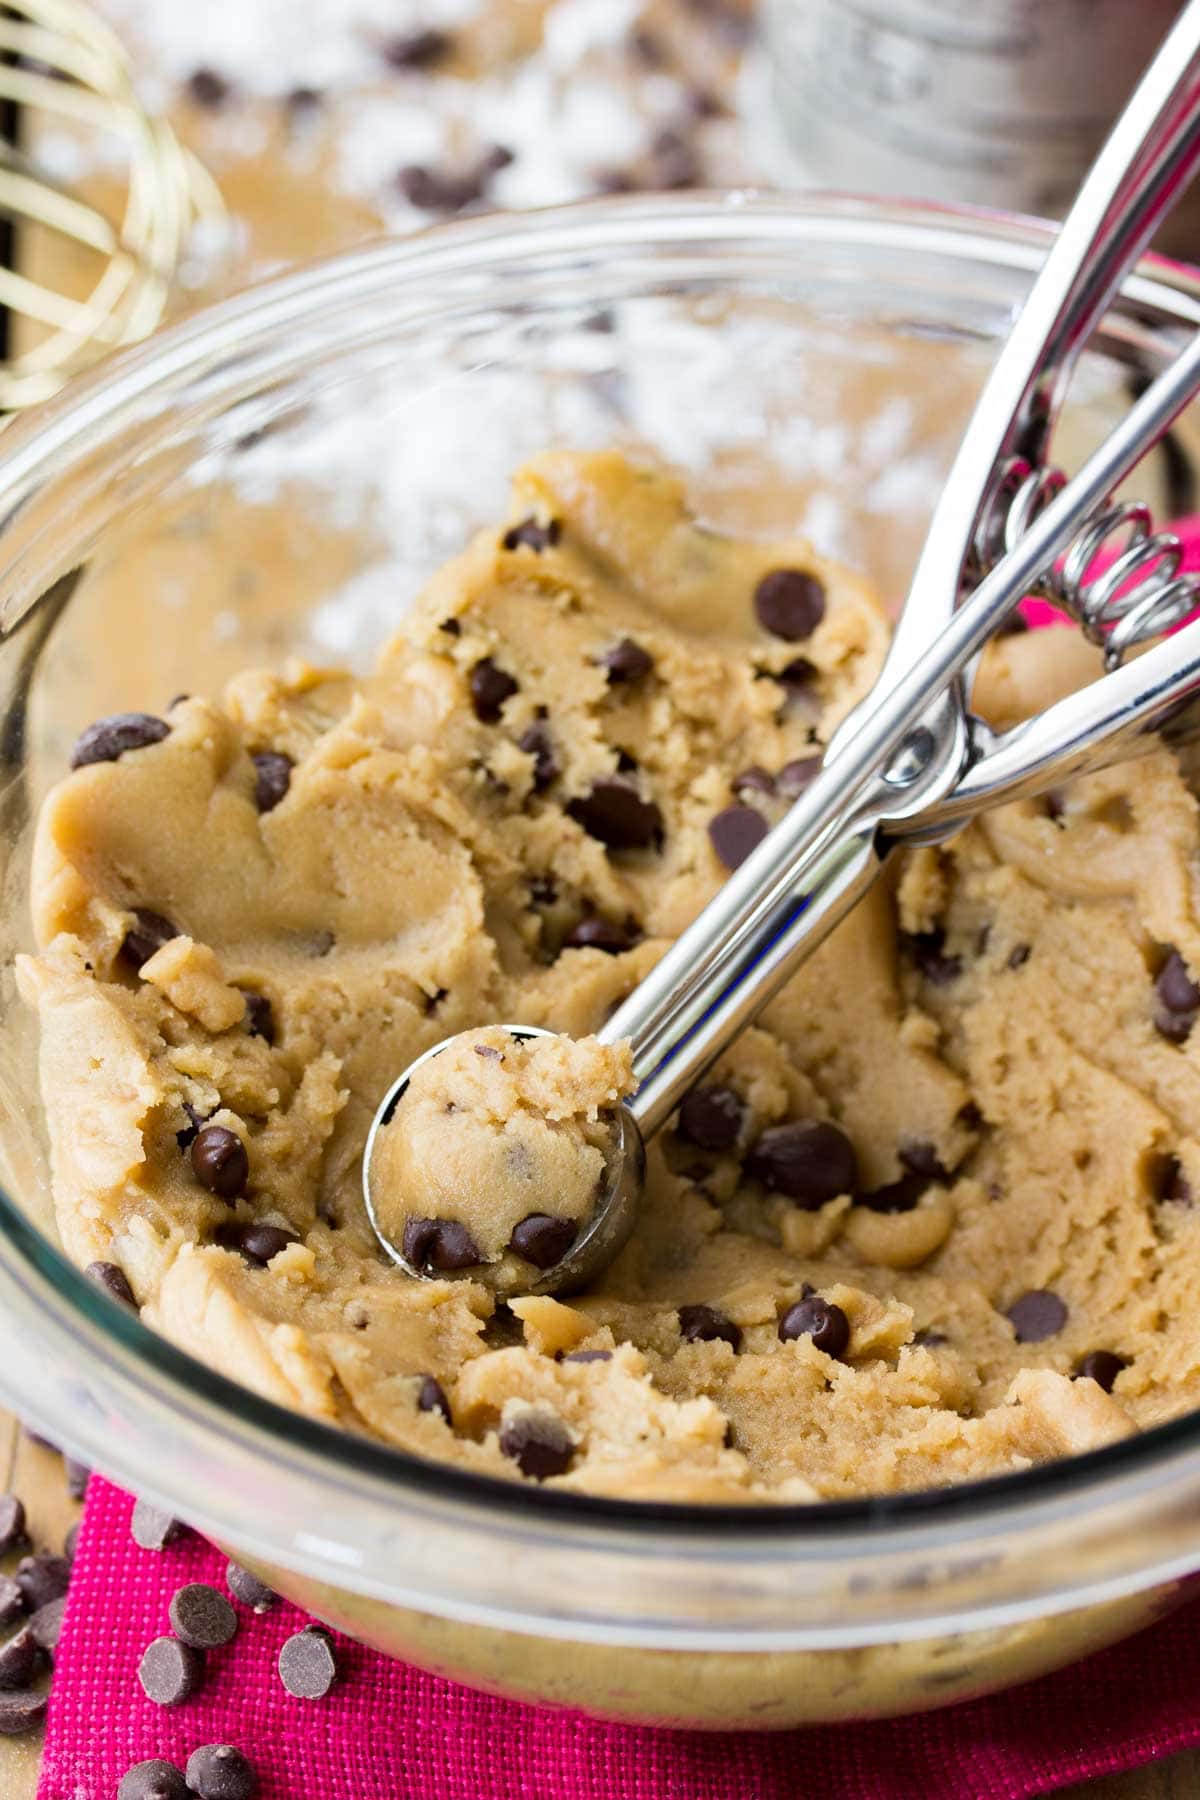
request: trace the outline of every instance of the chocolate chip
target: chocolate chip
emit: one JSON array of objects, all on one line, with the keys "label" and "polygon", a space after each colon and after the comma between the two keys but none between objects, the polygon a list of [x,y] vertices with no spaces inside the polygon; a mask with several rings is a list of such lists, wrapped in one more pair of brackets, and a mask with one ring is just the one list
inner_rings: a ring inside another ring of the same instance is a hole
[{"label": "chocolate chip", "polygon": [[71,755],[70,767],[76,769],[92,764],[116,761],[127,752],[146,747],[163,740],[171,732],[169,724],[157,716],[141,713],[121,713],[100,719],[87,727],[78,738]]},{"label": "chocolate chip", "polygon": [[1028,622],[1020,612],[1012,612],[994,629],[993,636],[997,638],[1005,638],[1025,634],[1030,630]]},{"label": "chocolate chip", "polygon": [[276,1032],[272,1003],[268,997],[253,990],[242,990],[245,996],[245,1023],[249,1035],[263,1038],[268,1045],[274,1045]]},{"label": "chocolate chip", "polygon": [[605,1349],[596,1348],[573,1351],[562,1356],[561,1361],[569,1363],[584,1364],[608,1362],[612,1360],[612,1351]]},{"label": "chocolate chip", "polygon": [[182,1104],[182,1108],[189,1122],[187,1126],[176,1132],[176,1143],[181,1150],[190,1148],[206,1120],[206,1115],[201,1115],[186,1099]]},{"label": "chocolate chip", "polygon": [[658,133],[651,146],[649,180],[649,185],[660,190],[677,190],[699,185],[703,179],[703,165],[694,145],[678,131],[668,128]]},{"label": "chocolate chip", "polygon": [[68,1493],[73,1499],[80,1500],[84,1497],[91,1472],[89,1467],[76,1459],[64,1455],[64,1469]]},{"label": "chocolate chip", "polygon": [[682,1137],[704,1149],[712,1151],[726,1151],[736,1144],[744,1120],[744,1108],[739,1096],[729,1087],[720,1085],[694,1089],[686,1095],[679,1108],[678,1131]]},{"label": "chocolate chip", "polygon": [[643,849],[661,843],[663,835],[663,817],[657,804],[643,799],[633,784],[619,776],[598,778],[587,794],[571,799],[566,808],[567,813],[589,834],[611,850]]},{"label": "chocolate chip", "polygon": [[1074,1378],[1089,1378],[1094,1381],[1106,1392],[1111,1393],[1115,1381],[1120,1372],[1129,1365],[1126,1359],[1112,1351],[1102,1349],[1088,1352],[1075,1365]]},{"label": "chocolate chip", "polygon": [[25,1508],[20,1498],[12,1494],[0,1494],[0,1555],[4,1555],[27,1542],[27,1525]]},{"label": "chocolate chip", "polygon": [[898,1157],[903,1166],[912,1173],[924,1176],[929,1180],[942,1182],[950,1179],[950,1173],[941,1161],[933,1144],[923,1139],[900,1144],[898,1151]]},{"label": "chocolate chip", "polygon": [[380,51],[384,61],[391,67],[398,69],[425,69],[445,59],[453,48],[453,39],[446,31],[435,28],[424,28],[390,38],[382,44]]},{"label": "chocolate chip", "polygon": [[1200,989],[1190,978],[1186,964],[1178,951],[1171,949],[1155,980],[1157,1003],[1154,1019],[1158,1032],[1172,1042],[1184,1042],[1189,1035],[1200,1007]]},{"label": "chocolate chip", "polygon": [[229,1601],[211,1585],[197,1582],[185,1585],[176,1590],[169,1603],[168,1614],[172,1629],[181,1642],[197,1649],[206,1650],[220,1647],[231,1642],[238,1629],[237,1616]]},{"label": "chocolate chip", "polygon": [[962,957],[944,954],[945,934],[942,929],[936,928],[928,932],[912,934],[900,933],[900,943],[921,976],[932,986],[945,986],[957,979],[962,973]]},{"label": "chocolate chip", "polygon": [[237,1252],[252,1266],[264,1267],[285,1248],[300,1241],[296,1233],[288,1229],[259,1222],[246,1223],[230,1221],[217,1228],[216,1239],[221,1247]]},{"label": "chocolate chip", "polygon": [[181,1537],[186,1528],[168,1513],[139,1498],[135,1503],[131,1516],[130,1529],[133,1540],[140,1548],[150,1551],[161,1551]]},{"label": "chocolate chip", "polygon": [[396,187],[412,205],[422,210],[450,214],[459,212],[482,197],[484,170],[478,170],[460,175],[439,172],[425,165],[405,165],[398,170],[395,179]]},{"label": "chocolate chip", "polygon": [[929,1178],[919,1173],[910,1171],[901,1176],[897,1180],[858,1196],[858,1202],[873,1211],[884,1213],[903,1213],[914,1209],[929,1186]]},{"label": "chocolate chip", "polygon": [[502,1427],[499,1436],[500,1451],[515,1462],[523,1475],[539,1481],[563,1474],[569,1467],[574,1455],[574,1445],[564,1423],[554,1414],[533,1411],[520,1414]]},{"label": "chocolate chip", "polygon": [[1049,1290],[1031,1290],[1017,1298],[1007,1310],[1007,1316],[1014,1329],[1017,1343],[1039,1342],[1058,1333],[1066,1323],[1069,1309],[1057,1294]]},{"label": "chocolate chip", "polygon": [[481,1253],[465,1226],[454,1220],[430,1218],[409,1218],[405,1224],[402,1239],[402,1254],[413,1269],[442,1272],[474,1266],[482,1261]]},{"label": "chocolate chip", "polygon": [[556,546],[560,540],[562,527],[559,519],[551,519],[544,525],[532,515],[507,530],[502,539],[504,549],[512,551],[524,546],[539,554],[547,548]]},{"label": "chocolate chip", "polygon": [[609,954],[619,954],[632,949],[638,939],[626,928],[612,921],[594,915],[583,918],[573,927],[564,940],[564,948],[595,948]]},{"label": "chocolate chip", "polygon": [[451,616],[441,622],[439,628],[442,632],[454,638],[461,636],[461,621],[456,617]]},{"label": "chocolate chip", "polygon": [[782,685],[787,691],[789,700],[797,701],[808,698],[814,698],[813,692],[818,679],[818,672],[814,665],[804,657],[797,657],[778,671],[770,673],[769,678]]},{"label": "chocolate chip", "polygon": [[237,1134],[222,1126],[206,1125],[197,1135],[191,1146],[190,1158],[193,1171],[202,1186],[222,1199],[231,1200],[244,1194],[249,1177],[249,1159],[243,1142]]},{"label": "chocolate chip", "polygon": [[420,1412],[438,1412],[448,1425],[452,1425],[452,1415],[449,1401],[441,1384],[432,1374],[425,1374],[421,1379],[417,1395],[417,1407]]},{"label": "chocolate chip", "polygon": [[22,1735],[39,1725],[45,1717],[48,1701],[48,1692],[36,1692],[30,1689],[0,1693],[0,1735],[11,1736]]},{"label": "chocolate chip", "polygon": [[742,1341],[742,1330],[722,1312],[705,1304],[690,1304],[678,1308],[678,1319],[681,1337],[686,1342],[725,1341],[736,1353]]},{"label": "chocolate chip", "polygon": [[230,1559],[226,1567],[226,1583],[233,1597],[249,1607],[257,1614],[262,1614],[272,1609],[279,1601],[276,1593],[250,1571]]},{"label": "chocolate chip", "polygon": [[37,1647],[47,1653],[53,1653],[57,1648],[61,1634],[67,1603],[67,1594],[44,1604],[33,1612],[28,1629]]},{"label": "chocolate chip", "polygon": [[776,793],[776,780],[762,765],[751,765],[733,777],[730,784],[731,791],[737,796],[745,792],[755,792],[770,796]]},{"label": "chocolate chip", "polygon": [[519,1222],[512,1231],[509,1248],[539,1269],[547,1269],[560,1262],[575,1241],[579,1229],[575,1221],[534,1212]]},{"label": "chocolate chip", "polygon": [[544,719],[537,719],[530,724],[517,740],[518,748],[534,758],[533,785],[534,792],[543,792],[557,777],[561,770],[549,728]]},{"label": "chocolate chip", "polygon": [[278,1658],[278,1672],[284,1688],[295,1698],[322,1699],[332,1688],[337,1676],[337,1667],[331,1638],[322,1631],[306,1629],[292,1635],[281,1646]]},{"label": "chocolate chip", "polygon": [[156,1758],[133,1765],[122,1778],[117,1793],[117,1800],[190,1800],[184,1774],[173,1764],[162,1759]]},{"label": "chocolate chip", "polygon": [[[80,1521],[76,1520],[71,1526],[64,1537],[63,1554],[69,1562],[73,1564],[77,1547],[80,1525]],[[5,1622],[0,1616],[0,1623]]]},{"label": "chocolate chip", "polygon": [[257,1775],[250,1761],[234,1745],[214,1744],[199,1748],[189,1757],[186,1767],[186,1783],[198,1800],[252,1800],[258,1791]]},{"label": "chocolate chip", "polygon": [[283,97],[283,103],[288,112],[294,115],[311,114],[324,104],[324,96],[321,90],[311,86],[304,85],[291,88]]},{"label": "chocolate chip", "polygon": [[785,798],[793,800],[806,790],[823,768],[823,760],[820,755],[791,760],[780,769],[776,779],[777,790]]},{"label": "chocolate chip", "polygon": [[69,1561],[65,1557],[42,1551],[24,1558],[19,1562],[15,1571],[15,1577],[29,1611],[34,1611],[65,1594],[69,1584],[71,1570]]},{"label": "chocolate chip", "polygon": [[[0,1689],[8,1690],[26,1687],[33,1678],[41,1660],[39,1652],[40,1647],[31,1626],[26,1626],[12,1637],[0,1649]],[[61,1607],[64,1600],[48,1604]]]},{"label": "chocolate chip", "polygon": [[12,1576],[6,1573],[0,1575],[0,1626],[10,1625],[27,1611],[24,1597],[18,1584]]},{"label": "chocolate chip", "polygon": [[726,109],[720,97],[707,88],[695,86],[688,89],[686,103],[688,110],[692,117],[698,120],[707,120],[721,116],[725,113]]},{"label": "chocolate chip", "polygon": [[1173,1155],[1154,1159],[1150,1173],[1150,1183],[1153,1196],[1156,1200],[1174,1202],[1190,1206],[1192,1199],[1191,1186],[1184,1175],[1181,1162]]},{"label": "chocolate chip", "polygon": [[912,1343],[916,1346],[931,1348],[943,1347],[950,1341],[947,1335],[938,1329],[931,1327],[917,1329],[913,1336]]},{"label": "chocolate chip", "polygon": [[764,1130],[744,1163],[747,1173],[770,1189],[784,1194],[806,1210],[815,1210],[839,1195],[856,1191],[858,1183],[857,1161],[852,1143],[838,1127],[825,1121],[793,1121]]},{"label": "chocolate chip", "polygon": [[192,103],[203,108],[213,110],[220,108],[229,97],[231,90],[229,81],[217,71],[209,67],[199,67],[189,76],[185,84],[185,93]]},{"label": "chocolate chip", "polygon": [[267,751],[254,753],[251,759],[255,770],[255,801],[258,812],[264,814],[271,812],[279,805],[288,792],[294,763],[291,757],[283,753]]},{"label": "chocolate chip", "polygon": [[779,1320],[778,1335],[781,1341],[787,1342],[809,1335],[817,1348],[835,1358],[840,1358],[846,1349],[850,1339],[850,1326],[845,1312],[838,1306],[817,1295],[812,1295],[800,1300],[787,1309]]},{"label": "chocolate chip", "polygon": [[519,684],[508,672],[502,669],[490,658],[485,658],[476,664],[470,674],[469,683],[473,709],[480,722],[491,725],[499,721],[504,702],[518,691]]},{"label": "chocolate chip", "polygon": [[718,858],[727,869],[733,870],[739,867],[768,834],[768,822],[752,807],[736,804],[722,810],[709,821],[708,832],[713,848]]},{"label": "chocolate chip", "polygon": [[132,1307],[136,1306],[135,1298],[127,1278],[122,1269],[113,1263],[102,1261],[89,1263],[84,1271],[85,1275],[97,1285],[105,1290],[113,1299]]},{"label": "chocolate chip", "polygon": [[790,642],[799,641],[810,637],[822,620],[825,612],[825,591],[820,581],[807,571],[785,568],[770,572],[759,581],[754,593],[754,609],[759,624],[766,632]]},{"label": "chocolate chip", "polygon": [[148,909],[133,908],[134,924],[127,931],[122,944],[120,954],[139,970],[161,948],[180,934],[178,928],[167,918]]},{"label": "chocolate chip", "polygon": [[1030,959],[1031,945],[1023,943],[1015,946],[1010,952],[1006,960],[1006,968],[1014,971],[1023,966]]},{"label": "chocolate chip", "polygon": [[142,1655],[138,1670],[138,1678],[147,1698],[159,1705],[170,1706],[182,1703],[194,1694],[202,1684],[205,1668],[203,1653],[171,1636],[164,1635],[153,1639]]},{"label": "chocolate chip", "polygon": [[661,40],[655,33],[644,27],[636,27],[630,32],[628,41],[631,54],[646,68],[655,69],[662,68],[668,59],[666,52]]},{"label": "chocolate chip", "polygon": [[605,669],[609,686],[636,683],[650,673],[654,666],[653,659],[645,649],[629,638],[624,638],[597,658],[599,665]]}]

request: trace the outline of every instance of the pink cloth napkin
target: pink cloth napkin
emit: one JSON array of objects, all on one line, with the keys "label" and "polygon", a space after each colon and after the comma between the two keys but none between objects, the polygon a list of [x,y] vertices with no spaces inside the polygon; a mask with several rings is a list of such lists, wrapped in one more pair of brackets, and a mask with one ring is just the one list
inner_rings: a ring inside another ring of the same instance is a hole
[{"label": "pink cloth napkin", "polygon": [[[388,1660],[345,1639],[337,1645],[341,1680],[321,1702],[288,1696],[275,1672],[279,1647],[306,1619],[286,1605],[258,1618],[239,1604],[240,1630],[231,1646],[209,1655],[206,1683],[196,1698],[168,1711],[145,1699],[135,1673],[146,1643],[167,1630],[169,1597],[185,1581],[207,1581],[224,1589],[224,1559],[194,1536],[156,1554],[140,1551],[129,1536],[130,1498],[97,1477],[90,1484],[49,1711],[39,1800],[113,1800],[121,1776],[133,1762],[161,1755],[183,1766],[193,1748],[228,1741],[251,1755],[260,1776],[262,1800],[751,1800],[915,1800],[1020,1800],[1200,1744],[1200,1600],[1126,1642],[1060,1673],[1000,1695],[916,1718],[767,1734],[716,1734],[606,1725],[583,1716],[494,1699]],[[1200,566],[1200,517],[1175,526],[1187,543],[1186,567]],[[1039,602],[1026,602],[1026,617],[1035,627],[1060,618]]]}]

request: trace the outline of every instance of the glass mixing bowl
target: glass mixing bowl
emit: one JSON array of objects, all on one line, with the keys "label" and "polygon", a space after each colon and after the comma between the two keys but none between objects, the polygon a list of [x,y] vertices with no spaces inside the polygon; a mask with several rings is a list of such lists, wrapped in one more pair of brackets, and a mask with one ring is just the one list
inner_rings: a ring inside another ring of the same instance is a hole
[{"label": "glass mixing bowl", "polygon": [[[27,944],[30,821],[83,723],[118,706],[161,707],[172,693],[293,652],[364,662],[433,567],[503,506],[509,469],[538,446],[622,443],[681,465],[698,508],[715,524],[757,530],[802,528],[900,594],[935,491],[982,376],[1049,241],[1042,224],[848,198],[623,198],[550,214],[481,218],[293,272],[191,319],[116,361],[4,436],[0,455],[0,754],[3,761],[3,1030],[0,1034],[0,1393],[85,1461],[189,1520],[303,1605],[382,1649],[483,1687],[612,1716],[709,1726],[772,1726],[926,1708],[1028,1677],[1126,1633],[1175,1600],[1200,1562],[1200,1417],[1184,1418],[1080,1459],[949,1490],[806,1507],[702,1509],[581,1497],[454,1472],[290,1414],[199,1365],[142,1326],[67,1263],[54,1245],[32,1023],[13,995],[12,955]],[[1200,284],[1186,269],[1147,261],[1086,359],[1064,435],[1071,457],[1102,435],[1135,379],[1158,369],[1200,321]],[[1180,445],[1146,471],[1170,505],[1187,506],[1190,463]]]}]

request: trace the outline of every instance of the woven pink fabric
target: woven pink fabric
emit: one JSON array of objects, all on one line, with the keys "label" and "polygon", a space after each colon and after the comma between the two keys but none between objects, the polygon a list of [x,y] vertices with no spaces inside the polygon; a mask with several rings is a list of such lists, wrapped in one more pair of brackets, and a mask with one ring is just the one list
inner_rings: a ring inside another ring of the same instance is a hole
[{"label": "woven pink fabric", "polygon": [[[1200,1744],[1200,1601],[1074,1668],[998,1696],[912,1719],[769,1734],[712,1734],[604,1725],[586,1717],[488,1698],[344,1641],[339,1644],[340,1683],[325,1700],[310,1703],[287,1695],[275,1671],[279,1647],[306,1619],[286,1605],[258,1618],[239,1605],[241,1628],[231,1647],[210,1655],[204,1690],[180,1708],[161,1709],[144,1698],[135,1671],[146,1643],[169,1628],[167,1610],[173,1590],[188,1580],[224,1585],[224,1559],[196,1537],[156,1554],[140,1551],[129,1537],[130,1498],[96,1477],[90,1485],[50,1707],[39,1800],[113,1800],[121,1774],[135,1761],[161,1755],[181,1765],[199,1744],[231,1741],[252,1757],[260,1774],[262,1800],[793,1800],[815,1794],[830,1800],[1018,1800]],[[1176,527],[1187,541],[1186,567],[1200,566],[1200,518]],[[1059,618],[1041,603],[1027,602],[1026,617],[1036,626]]]}]

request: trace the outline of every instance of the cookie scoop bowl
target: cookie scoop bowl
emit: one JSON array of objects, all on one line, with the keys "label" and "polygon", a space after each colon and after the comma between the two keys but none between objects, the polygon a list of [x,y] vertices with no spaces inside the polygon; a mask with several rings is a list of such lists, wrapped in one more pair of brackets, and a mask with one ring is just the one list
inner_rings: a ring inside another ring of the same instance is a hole
[{"label": "cookie scoop bowl", "polygon": [[[493,1690],[619,1717],[687,1725],[765,1727],[908,1712],[1032,1677],[1136,1628],[1181,1594],[1200,1561],[1200,1419],[1185,1417],[1098,1452],[975,1485],[884,1499],[751,1508],[636,1502],[478,1476],[340,1432],[203,1367],[86,1279],[55,1247],[33,1025],[13,994],[11,957],[27,945],[31,820],[82,725],[304,650],[316,660],[365,659],[430,573],[477,525],[501,516],[508,472],[537,447],[621,444],[686,466],[693,498],[714,526],[771,531],[798,521],[897,593],[989,355],[1048,240],[1043,226],[845,198],[620,199],[555,214],[479,219],[296,272],[190,320],[83,382],[0,443],[0,670],[6,1002],[0,1034],[0,1392],[50,1436],[130,1488],[183,1515],[301,1604],[389,1652]],[[1129,364],[1155,373],[1200,318],[1200,293],[1187,270],[1148,262],[1089,361],[1069,430],[1082,451],[1122,408]],[[451,1029],[430,1013],[429,1045]]]}]

